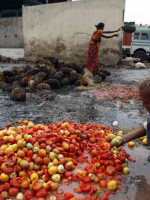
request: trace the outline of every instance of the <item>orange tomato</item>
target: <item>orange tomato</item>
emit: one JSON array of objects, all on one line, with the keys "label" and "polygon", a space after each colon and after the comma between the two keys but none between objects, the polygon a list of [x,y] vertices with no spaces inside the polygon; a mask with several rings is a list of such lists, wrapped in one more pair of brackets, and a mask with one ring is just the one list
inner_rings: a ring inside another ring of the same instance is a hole
[{"label": "orange tomato", "polygon": [[26,177],[27,175],[28,174],[24,171],[20,171],[19,173],[19,177]]},{"label": "orange tomato", "polygon": [[101,180],[99,184],[100,187],[103,188],[107,188],[107,185],[106,181],[102,180]]},{"label": "orange tomato", "polygon": [[31,183],[27,180],[24,180],[21,184],[21,188],[25,189],[29,188],[30,184]]},{"label": "orange tomato", "polygon": [[25,152],[21,150],[18,150],[17,155],[17,156],[22,158],[25,157]]},{"label": "orange tomato", "polygon": [[28,150],[28,149],[24,147],[23,149],[22,147],[22,152],[23,150],[25,154],[27,154]]},{"label": "orange tomato", "polygon": [[45,157],[46,155],[46,151],[44,149],[40,149],[38,152],[38,155],[41,157]]}]

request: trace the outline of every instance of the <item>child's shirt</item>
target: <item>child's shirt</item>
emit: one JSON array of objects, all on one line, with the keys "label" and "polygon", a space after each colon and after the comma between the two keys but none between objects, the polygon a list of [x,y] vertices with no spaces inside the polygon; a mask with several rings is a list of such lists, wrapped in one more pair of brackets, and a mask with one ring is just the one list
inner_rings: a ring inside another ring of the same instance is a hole
[{"label": "child's shirt", "polygon": [[147,122],[146,120],[143,125],[146,130],[147,141],[147,145],[150,145],[150,114],[148,114],[147,118]]}]

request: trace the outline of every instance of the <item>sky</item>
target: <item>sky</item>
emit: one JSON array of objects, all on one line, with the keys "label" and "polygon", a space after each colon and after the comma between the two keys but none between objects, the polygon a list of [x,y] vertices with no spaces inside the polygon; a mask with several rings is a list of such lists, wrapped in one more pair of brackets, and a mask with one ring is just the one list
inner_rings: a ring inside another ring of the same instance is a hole
[{"label": "sky", "polygon": [[136,24],[146,24],[150,25],[150,0],[126,0],[125,15],[125,21],[129,22],[130,21],[135,21]]}]

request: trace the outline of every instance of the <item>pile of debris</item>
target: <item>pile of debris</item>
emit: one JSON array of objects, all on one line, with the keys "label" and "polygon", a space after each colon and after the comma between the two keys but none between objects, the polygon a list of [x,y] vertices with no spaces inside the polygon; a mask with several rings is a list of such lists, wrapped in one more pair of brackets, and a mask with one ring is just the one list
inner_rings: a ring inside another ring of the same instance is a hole
[{"label": "pile of debris", "polygon": [[23,58],[19,58],[15,59],[8,57],[7,57],[0,55],[0,63],[15,63],[19,64],[17,63],[28,62]]},{"label": "pile of debris", "polygon": [[85,78],[83,78],[84,72],[84,71],[83,67],[79,66],[74,63],[66,62],[59,62],[58,58],[50,57],[45,58],[45,59],[38,61],[34,67],[28,65],[24,67],[19,68],[21,67],[14,68],[10,71],[4,71],[0,72],[0,89],[11,92],[11,98],[14,100],[22,101],[26,100],[26,93],[30,93],[42,91],[44,95],[43,91],[45,91],[45,93],[52,93],[51,89],[58,89],[64,86],[65,86],[73,84],[78,86],[81,85],[86,85],[88,84]]}]

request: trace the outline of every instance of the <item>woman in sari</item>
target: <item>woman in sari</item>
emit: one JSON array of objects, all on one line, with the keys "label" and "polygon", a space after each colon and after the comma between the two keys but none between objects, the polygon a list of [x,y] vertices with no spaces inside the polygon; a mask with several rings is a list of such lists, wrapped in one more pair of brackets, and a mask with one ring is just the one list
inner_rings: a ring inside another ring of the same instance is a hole
[{"label": "woman in sari", "polygon": [[100,75],[103,81],[106,77],[106,75],[110,75],[110,73],[104,70],[99,71],[99,68],[98,53],[101,42],[101,38],[103,37],[107,39],[115,37],[118,37],[118,34],[116,34],[109,36],[103,34],[108,34],[115,33],[121,30],[121,29],[116,30],[118,31],[104,31],[104,23],[100,23],[97,25],[95,25],[97,29],[93,34],[89,44],[88,50],[88,54],[87,58],[84,63],[84,66],[94,75]]}]

